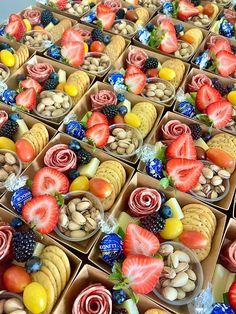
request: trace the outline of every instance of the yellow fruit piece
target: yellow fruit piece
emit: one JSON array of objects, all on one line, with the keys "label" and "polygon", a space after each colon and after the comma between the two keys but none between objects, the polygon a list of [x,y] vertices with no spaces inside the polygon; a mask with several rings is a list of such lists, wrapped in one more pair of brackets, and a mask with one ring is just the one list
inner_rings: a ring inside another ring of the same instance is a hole
[{"label": "yellow fruit piece", "polygon": [[140,120],[139,116],[136,115],[136,114],[129,112],[131,113],[127,113],[124,117],[124,119],[125,123],[135,128],[139,128],[141,124],[141,120]]},{"label": "yellow fruit piece", "polygon": [[172,80],[176,77],[176,74],[174,70],[169,68],[163,68],[161,69],[160,69],[159,73],[159,77],[162,79],[171,81]]},{"label": "yellow fruit piece", "polygon": [[201,5],[197,6],[197,8],[198,9],[200,13],[203,12],[203,7],[204,6]]},{"label": "yellow fruit piece", "polygon": [[16,151],[16,147],[14,142],[10,139],[5,137],[0,137],[0,149],[4,149],[14,151],[14,152]]},{"label": "yellow fruit piece", "polygon": [[34,314],[38,314],[43,312],[46,309],[47,305],[47,295],[46,291],[42,285],[36,282],[31,283],[25,287],[23,294],[23,300],[24,304],[29,311]]},{"label": "yellow fruit piece", "polygon": [[85,176],[80,176],[78,177],[72,181],[71,186],[70,184],[69,192],[77,191],[79,190],[84,191],[88,191],[89,189],[89,179]]},{"label": "yellow fruit piece", "polygon": [[15,64],[15,58],[13,54],[9,51],[4,49],[0,53],[0,59],[3,64],[9,67],[13,67]]},{"label": "yellow fruit piece", "polygon": [[89,50],[89,48],[87,43],[84,43],[85,54],[87,54]]},{"label": "yellow fruit piece", "polygon": [[60,83],[59,83],[56,88],[56,90],[64,91],[64,87],[66,83],[62,83],[64,82]]},{"label": "yellow fruit piece", "polygon": [[139,18],[136,22],[137,25],[143,25],[143,21],[140,19]]},{"label": "yellow fruit piece", "polygon": [[160,233],[160,234],[163,239],[172,240],[178,237],[183,231],[183,226],[182,221],[176,218],[168,218],[167,220],[166,218],[166,223],[164,228]]},{"label": "yellow fruit piece", "polygon": [[64,90],[69,96],[73,97],[77,96],[78,92],[78,91],[77,87],[71,84],[67,83],[66,82],[64,86]]},{"label": "yellow fruit piece", "polygon": [[236,91],[231,91],[227,96],[228,101],[234,106],[236,107]]},{"label": "yellow fruit piece", "polygon": [[23,19],[23,21],[26,27],[26,31],[28,32],[32,30],[32,27],[29,20],[27,19]]}]

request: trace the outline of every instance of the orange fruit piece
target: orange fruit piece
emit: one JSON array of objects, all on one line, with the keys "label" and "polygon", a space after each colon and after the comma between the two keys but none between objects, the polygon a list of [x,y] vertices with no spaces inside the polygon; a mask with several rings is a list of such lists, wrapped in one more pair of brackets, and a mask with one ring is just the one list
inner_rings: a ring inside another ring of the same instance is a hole
[{"label": "orange fruit piece", "polygon": [[190,44],[194,43],[195,40],[194,40],[193,36],[192,36],[188,34],[183,34],[185,35],[181,36],[181,40],[188,42]]},{"label": "orange fruit piece", "polygon": [[45,29],[41,26],[37,25],[33,27],[33,30],[43,30]]},{"label": "orange fruit piece", "polygon": [[209,3],[207,4],[203,7],[203,12],[201,13],[208,15],[206,16],[210,17],[214,14],[215,10],[213,5]]}]

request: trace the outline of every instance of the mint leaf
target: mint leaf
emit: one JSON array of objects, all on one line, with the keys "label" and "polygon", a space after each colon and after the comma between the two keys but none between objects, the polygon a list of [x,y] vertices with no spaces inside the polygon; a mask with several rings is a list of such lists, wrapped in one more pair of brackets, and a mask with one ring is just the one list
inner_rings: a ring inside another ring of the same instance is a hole
[{"label": "mint leaf", "polygon": [[64,199],[63,195],[57,192],[54,194],[54,196],[56,199],[59,206],[63,206],[64,204]]},{"label": "mint leaf", "polygon": [[199,114],[195,116],[197,117],[196,118],[205,123],[207,126],[212,127],[213,123],[213,122],[209,117],[208,115],[204,114]]},{"label": "mint leaf", "polygon": [[118,279],[118,281],[122,280],[122,275],[119,273],[112,273],[111,275],[110,273],[109,279],[112,281],[117,281]]},{"label": "mint leaf", "polygon": [[170,183],[168,178],[162,178],[160,181],[160,185],[165,189],[169,187]]},{"label": "mint leaf", "polygon": [[158,150],[156,155],[156,159],[157,158],[163,162],[164,162],[166,158],[165,154],[166,150],[166,146],[164,146]]},{"label": "mint leaf", "polygon": [[174,1],[173,3],[172,1],[173,9],[172,17],[177,18],[179,6],[179,3],[176,1]]}]

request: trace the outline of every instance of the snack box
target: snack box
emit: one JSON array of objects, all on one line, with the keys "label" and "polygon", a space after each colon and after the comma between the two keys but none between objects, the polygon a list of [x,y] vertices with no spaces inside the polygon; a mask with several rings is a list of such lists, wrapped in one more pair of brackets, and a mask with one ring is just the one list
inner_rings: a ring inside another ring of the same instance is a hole
[{"label": "snack box", "polygon": [[[44,149],[39,155],[37,159],[24,171],[23,175],[25,175],[32,179],[37,171],[41,168],[45,166],[44,159],[45,154],[49,149],[55,145],[60,144],[67,144],[74,139],[69,136],[64,134],[57,134]],[[93,236],[85,241],[77,242],[69,242],[60,237],[57,233],[53,232],[49,235],[58,241],[59,241],[80,252],[87,254],[93,245],[99,233],[97,233]],[[85,149],[87,152],[91,153],[93,157],[97,157],[101,162],[109,160],[116,161],[114,157],[108,155],[104,152],[100,150],[93,151],[93,150],[89,145],[84,143],[80,141],[81,147]],[[126,176],[126,181],[123,186],[119,194],[114,202],[112,208],[111,206],[110,212],[112,212],[112,209],[117,201],[121,197],[126,186],[130,180],[135,170],[130,166],[121,161],[118,162],[125,168]],[[3,196],[1,204],[11,211],[14,212],[10,202],[10,197],[11,193],[8,192]]]},{"label": "snack box", "polygon": [[[101,60],[102,56],[103,58],[108,54],[109,59],[105,61],[106,65],[103,70],[92,70],[85,68],[86,64],[82,63],[79,67],[74,67],[85,71],[92,75],[96,75],[99,80],[101,80],[124,50],[130,45],[130,40],[126,38],[113,34],[111,35],[106,32],[102,32],[104,36],[109,36],[109,43],[106,43],[104,50],[93,51],[93,52],[89,51],[85,55],[85,59],[90,57]],[[89,41],[91,38],[91,32],[95,28],[90,26],[78,23],[72,28],[73,32],[76,30],[79,37],[81,38],[81,36],[84,38],[85,46],[88,45],[86,41],[90,42]],[[65,62],[61,54],[61,41],[59,40],[58,42],[46,51],[45,50],[44,56],[51,59],[56,60],[64,64]],[[73,68],[73,64],[70,65],[70,60],[68,55],[68,64]],[[90,66],[93,64],[90,59]],[[117,45],[118,41],[120,43]],[[98,43],[98,41],[95,42]]]},{"label": "snack box", "polygon": [[[69,279],[65,287],[60,296],[60,297],[54,306],[53,309],[52,313],[60,313],[57,308],[60,301],[64,299],[66,294],[68,290],[75,278],[82,263],[82,261],[79,257],[74,254],[69,250],[59,243],[53,239],[47,236],[42,237],[44,238],[37,238],[38,241],[45,245],[57,246],[59,248],[65,252],[69,260],[71,268],[71,274]],[[5,208],[0,207],[0,217],[1,217],[3,221],[9,222],[16,216],[4,209]]]},{"label": "snack box", "polygon": [[[113,216],[118,219],[119,216],[122,211],[126,211],[128,207],[128,201],[132,192],[136,188],[141,187],[145,187],[149,188],[156,189],[160,192],[164,192],[167,198],[176,198],[181,208],[182,207],[189,204],[197,204],[206,206],[201,202],[195,199],[191,196],[177,191],[164,190],[157,181],[142,174],[137,172],[133,177],[123,194],[122,198],[120,198],[112,212]],[[226,221],[226,215],[220,212],[212,207],[208,205],[207,206],[212,212],[215,216],[217,221],[217,225],[215,231],[210,252],[206,259],[201,262],[201,265],[203,269],[203,287],[206,288],[208,284],[211,280],[213,275],[214,270],[212,266],[216,264],[217,259]],[[109,273],[111,272],[111,266],[102,260],[99,248],[99,244],[104,234],[100,234],[100,236],[97,240],[89,255],[89,260],[97,266],[101,268],[105,271]],[[159,304],[160,304],[169,310],[175,313],[189,313],[186,306],[176,306],[170,305],[164,302],[160,299],[152,292],[147,296]]]},{"label": "snack box", "polygon": [[[46,59],[45,57],[38,56],[34,56],[17,71],[11,77],[7,82],[8,88],[14,91],[18,89],[18,83],[17,78],[23,76],[24,79],[27,74],[27,66],[31,67],[31,72],[34,72],[30,75],[37,81],[39,81],[42,85],[50,81],[47,74],[46,81],[41,82],[42,76],[49,71],[49,76],[52,69],[56,72],[59,79],[59,72],[63,72],[63,80],[77,88],[78,94],[74,97],[69,97],[69,108],[61,115],[58,118],[48,117],[40,113],[35,109],[28,114],[52,126],[57,129],[62,121],[64,117],[77,102],[93,83],[95,78],[93,75],[87,74],[81,71],[77,71],[69,66],[63,65],[55,61]],[[63,91],[64,95],[68,94]],[[58,80],[55,85],[57,87]],[[60,92],[60,90],[54,92]],[[47,87],[51,89],[51,87]]]},{"label": "snack box", "polygon": [[[158,66],[158,70],[162,69],[161,68],[163,63],[167,65],[163,67],[170,68],[173,72],[176,68],[175,78],[169,81],[174,88],[174,90],[178,90],[179,87],[185,76],[189,71],[190,67],[188,63],[171,58],[168,56],[157,53],[131,45],[127,48],[115,63],[113,67],[105,77],[104,82],[109,83],[109,76],[114,72],[119,72],[123,73],[128,67],[127,62],[127,58],[131,51],[137,49],[141,49],[140,52],[145,54],[149,57],[157,59],[159,63]],[[153,97],[149,99],[153,101],[162,104],[167,107],[172,107],[174,100],[174,95],[172,94],[169,101],[167,99],[163,102],[157,100]],[[150,78],[150,83],[155,82],[156,77]],[[156,80],[157,84],[160,81]],[[116,83],[113,85],[116,86]],[[147,79],[148,82],[148,76]],[[158,74],[157,77],[158,78]]]},{"label": "snack box", "polygon": [[[220,39],[225,39],[225,42],[228,41],[228,46],[235,47],[236,45],[236,40],[235,40],[218,35],[211,31],[199,47],[191,61],[191,66],[196,67],[208,72],[213,73],[214,73],[211,69],[212,62],[212,58],[207,58],[207,47],[211,40],[212,40],[216,37]],[[217,74],[230,79],[235,79],[235,72],[230,74],[230,77],[229,75],[225,75],[223,71],[222,74]],[[229,59],[229,63],[231,63],[231,64],[235,63],[236,58],[234,49],[233,51],[232,49],[233,54],[232,55],[234,59],[234,60]],[[200,68],[199,63],[203,58],[201,57],[203,56],[205,61],[202,61],[202,64]],[[221,51],[220,47],[219,49],[218,47],[217,51]],[[214,46],[214,40],[213,42],[213,48]],[[221,72],[217,71],[217,73]],[[209,62],[209,67],[208,65]]]},{"label": "snack box", "polygon": [[[94,283],[100,283],[104,285],[107,289],[112,289],[112,284],[109,280],[107,274],[100,270],[88,264],[85,264],[77,276],[70,288],[67,292],[66,296],[61,300],[57,307],[58,313],[62,313],[67,314],[71,313],[74,301],[81,291],[90,285]],[[160,313],[161,314],[170,313],[165,311],[162,307],[158,305],[148,298],[141,295],[139,301],[137,305],[140,314],[145,314],[146,310],[154,309],[158,310],[159,309],[166,312],[156,312],[156,314]]]},{"label": "snack box", "polygon": [[[185,124],[191,124],[192,120],[186,117],[184,117],[175,113],[169,112],[167,112],[162,119],[156,129],[153,129],[152,133],[148,136],[147,143],[154,145],[157,141],[161,139],[161,130],[162,126],[165,126],[169,121],[173,120],[177,120]],[[212,204],[212,205],[221,210],[228,211],[230,208],[233,199],[235,188],[235,180],[236,172],[234,171],[231,175],[229,181],[229,191],[224,198],[218,201],[210,203]],[[213,128],[212,131],[213,138],[220,135],[225,136],[232,136],[220,131]],[[141,160],[138,166],[138,171],[145,173],[146,172],[145,167],[145,163]],[[203,124],[199,123],[203,131],[203,132],[207,132],[208,128]],[[201,146],[201,142],[195,142],[195,146],[196,144]],[[208,203],[206,198],[202,198],[204,202]],[[225,138],[224,140],[221,141],[225,141]]]},{"label": "snack box", "polygon": [[[192,68],[191,70],[185,78],[180,88],[180,96],[178,100],[178,96],[177,94],[177,99],[174,106],[174,112],[188,117],[194,120],[199,120],[195,118],[195,106],[193,107],[193,111],[190,110],[189,112],[185,111],[188,108],[181,109],[181,107],[179,108],[178,104],[184,100],[180,99],[182,98],[182,93],[184,93],[190,95],[191,100],[193,95],[188,89],[188,84],[192,82],[193,77],[198,77],[204,81],[204,79],[208,80],[207,78],[211,79],[215,78],[214,79],[219,81],[221,85],[220,86],[217,82],[218,85],[212,86],[216,89],[219,90],[220,87],[222,87],[226,88],[231,85],[234,91],[235,87],[234,89],[234,83],[232,83],[232,79],[231,79],[227,77],[222,77],[212,73],[203,71],[195,68]],[[236,125],[234,119],[232,118],[226,126],[226,127],[222,129],[222,131],[235,135],[236,133]],[[234,105],[232,105],[233,109],[233,113],[235,110]],[[227,98],[227,97],[228,92],[224,97]],[[193,100],[193,104],[195,102],[194,98]],[[186,101],[189,98],[187,97]],[[204,113],[199,111],[200,113]]]},{"label": "snack box", "polygon": [[[78,121],[82,120],[83,117],[89,112],[91,112],[91,95],[97,94],[99,91],[103,91],[104,90],[109,92],[107,93],[114,93],[114,89],[110,85],[100,82],[96,82],[89,90],[79,102],[72,110],[69,115],[73,116],[75,114],[77,118]],[[127,92],[125,92],[124,95],[126,100],[128,100],[131,104],[131,108],[136,104],[141,102],[145,102],[145,101],[144,97],[137,96]],[[147,101],[146,102],[151,104],[156,107],[155,108],[157,113],[157,117],[153,125],[153,127],[157,124],[159,123],[161,117],[163,112],[163,108],[161,105]],[[122,155],[117,155],[117,157],[125,162],[128,162],[134,164],[138,161],[139,157],[139,154],[136,154],[136,155],[129,158],[122,158]],[[66,133],[66,127],[65,123],[60,126],[58,130],[61,132]],[[69,135],[73,136],[73,135],[69,133]],[[106,152],[109,153],[108,149]],[[144,142],[145,144],[145,140],[144,138]],[[145,112],[145,108],[144,111],[142,112]],[[147,134],[146,139],[148,136]]]}]

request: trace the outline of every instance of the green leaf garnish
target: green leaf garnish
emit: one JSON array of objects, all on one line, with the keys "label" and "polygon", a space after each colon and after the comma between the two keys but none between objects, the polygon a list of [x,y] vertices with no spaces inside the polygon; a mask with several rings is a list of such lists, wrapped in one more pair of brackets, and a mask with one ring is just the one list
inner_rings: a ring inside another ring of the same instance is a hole
[{"label": "green leaf garnish", "polygon": [[161,186],[165,189],[169,187],[170,183],[169,179],[165,177],[166,178],[163,178],[159,181]]},{"label": "green leaf garnish", "polygon": [[157,158],[163,162],[166,160],[165,151],[166,153],[166,146],[161,147],[157,152],[156,157]]}]

